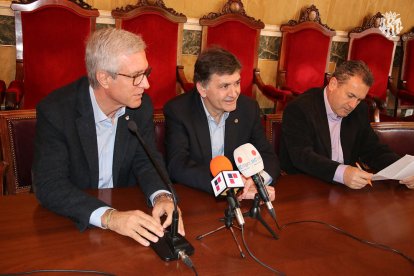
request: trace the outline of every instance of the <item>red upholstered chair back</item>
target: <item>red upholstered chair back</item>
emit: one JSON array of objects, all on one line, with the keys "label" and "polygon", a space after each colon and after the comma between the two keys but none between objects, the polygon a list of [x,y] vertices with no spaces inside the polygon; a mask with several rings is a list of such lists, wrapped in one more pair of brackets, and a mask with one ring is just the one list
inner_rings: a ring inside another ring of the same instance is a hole
[{"label": "red upholstered chair back", "polygon": [[381,143],[386,144],[395,152],[403,157],[406,154],[414,155],[414,145],[413,141],[414,133],[414,122],[377,122],[375,123],[371,123],[371,125],[378,136]]},{"label": "red upholstered chair back", "polygon": [[202,50],[214,46],[219,46],[231,52],[238,58],[242,65],[241,78],[241,93],[248,96],[253,96],[252,90],[254,74],[254,70],[257,66],[258,60],[258,49],[260,34],[260,30],[264,28],[264,23],[246,15],[242,3],[239,1],[227,1],[223,8],[221,13],[211,13],[201,18],[199,22],[203,27]]},{"label": "red upholstered chair back", "polygon": [[373,73],[374,79],[374,83],[370,89],[368,95],[379,99],[385,102],[387,94],[387,89],[389,86],[389,77],[391,74],[393,60],[397,41],[388,38],[379,30],[380,20],[382,17],[381,13],[378,13],[367,20],[362,27],[357,27],[349,33],[350,40],[349,43],[348,60],[361,60],[365,62]]},{"label": "red upholstered chair back", "polygon": [[286,24],[282,25],[281,29],[282,35],[282,43],[280,51],[279,67],[278,71],[279,77],[279,85],[284,89],[290,90],[295,94],[300,94],[311,88],[324,86],[325,80],[325,73],[328,72],[329,58],[332,40],[336,32],[321,22],[318,9],[313,5],[301,11],[301,16],[299,21],[291,20]]},{"label": "red upholstered chair back", "polygon": [[6,194],[14,194],[24,192],[28,192],[31,188],[32,183],[31,176],[31,171],[34,149],[34,143],[36,119],[36,110],[13,110],[13,111],[0,112],[0,139],[2,150],[2,158],[8,165],[8,169],[6,173],[6,186],[4,190]]},{"label": "red upholstered chair back", "polygon": [[266,137],[273,147],[276,154],[278,155],[279,153],[279,149],[281,137],[282,125],[282,120],[283,114],[280,112],[273,114],[266,114],[264,118],[265,118],[265,125]]},{"label": "red upholstered chair back", "polygon": [[162,1],[158,1],[153,4],[146,3],[143,1],[134,6],[128,6],[125,8],[113,10],[112,14],[116,21],[117,28],[121,28],[134,33],[140,34],[147,45],[146,53],[149,64],[153,69],[149,78],[150,88],[146,91],[152,99],[155,109],[162,109],[164,104],[173,97],[177,95],[177,86],[176,69],[177,65],[181,65],[181,43],[182,39],[183,25],[187,20],[186,16],[176,12],[170,8],[166,8]]},{"label": "red upholstered chair back", "polygon": [[85,53],[85,42],[88,36],[95,28],[95,21],[99,14],[97,10],[90,9],[89,5],[83,3],[83,8],[72,2],[64,0],[41,0],[28,4],[12,4],[11,8],[15,11],[17,60],[17,71],[24,69],[20,72],[16,72],[16,79],[22,78],[24,86],[24,100],[22,108],[33,108],[45,96],[52,91],[86,74],[84,59]]},{"label": "red upholstered chair back", "polygon": [[402,80],[406,81],[405,86],[406,90],[407,90],[414,95],[414,32],[410,32],[411,36],[408,35],[402,38],[407,40],[403,41],[404,47],[404,53],[402,73]]},{"label": "red upholstered chair back", "polygon": [[395,47],[395,43],[387,38],[377,29],[373,29],[374,33],[370,30],[364,31],[368,33],[361,33],[357,37],[354,33],[350,34],[351,39],[348,57],[348,60],[361,60],[365,62],[373,73],[374,79],[374,84],[369,90],[368,94],[374,97],[377,97],[385,101],[388,82],[388,78],[391,73],[392,64]]}]

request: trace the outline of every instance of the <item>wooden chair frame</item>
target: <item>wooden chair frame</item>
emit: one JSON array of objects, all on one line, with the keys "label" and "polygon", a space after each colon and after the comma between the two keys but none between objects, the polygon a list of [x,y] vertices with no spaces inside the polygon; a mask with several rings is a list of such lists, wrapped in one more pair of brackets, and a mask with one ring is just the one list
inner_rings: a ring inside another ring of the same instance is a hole
[{"label": "wooden chair frame", "polygon": [[8,165],[8,169],[5,174],[6,176],[6,180],[4,188],[4,194],[15,194],[30,191],[32,185],[21,185],[16,165],[16,150],[14,146],[12,127],[11,123],[14,121],[23,120],[30,120],[36,118],[36,110],[32,109],[28,110],[21,109],[23,110],[17,110],[5,111],[0,113],[0,140],[2,151],[2,155],[3,161]]}]

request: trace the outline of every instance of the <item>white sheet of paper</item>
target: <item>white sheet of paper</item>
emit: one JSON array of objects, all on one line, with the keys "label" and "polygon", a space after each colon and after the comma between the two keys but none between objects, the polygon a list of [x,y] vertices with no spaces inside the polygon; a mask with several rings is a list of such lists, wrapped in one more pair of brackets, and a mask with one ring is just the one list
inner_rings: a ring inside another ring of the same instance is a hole
[{"label": "white sheet of paper", "polygon": [[414,156],[409,155],[405,155],[405,156],[401,158],[392,164],[382,170],[376,174],[372,177],[372,180],[383,180],[390,179],[401,180],[407,177],[412,176],[414,175]]}]

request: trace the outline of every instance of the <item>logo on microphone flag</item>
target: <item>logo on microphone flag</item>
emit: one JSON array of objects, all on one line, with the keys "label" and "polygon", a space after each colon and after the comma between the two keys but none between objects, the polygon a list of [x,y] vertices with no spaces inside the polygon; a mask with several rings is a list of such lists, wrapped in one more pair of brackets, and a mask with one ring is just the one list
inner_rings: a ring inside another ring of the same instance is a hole
[{"label": "logo on microphone flag", "polygon": [[244,184],[240,174],[238,171],[226,171],[228,172],[223,172],[224,178],[227,184],[227,187],[230,188],[239,188],[244,187]]},{"label": "logo on microphone flag", "polygon": [[219,173],[211,182],[212,187],[215,195],[216,197],[221,194],[227,189],[226,183],[222,173]]}]

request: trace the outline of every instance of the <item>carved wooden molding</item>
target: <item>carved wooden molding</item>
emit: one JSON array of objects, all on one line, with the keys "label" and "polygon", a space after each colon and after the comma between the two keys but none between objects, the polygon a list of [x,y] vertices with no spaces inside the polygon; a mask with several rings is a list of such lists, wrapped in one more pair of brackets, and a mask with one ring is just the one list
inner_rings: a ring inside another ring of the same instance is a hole
[{"label": "carved wooden molding", "polygon": [[413,27],[410,32],[404,33],[402,36],[402,40],[405,41],[411,40],[414,39],[414,27]]},{"label": "carved wooden molding", "polygon": [[363,25],[361,27],[357,27],[350,31],[352,32],[349,33],[359,33],[364,31],[368,29],[374,28],[378,29],[380,26],[381,22],[381,18],[383,18],[383,15],[379,12],[377,12],[374,16],[370,17],[367,17],[364,21]]},{"label": "carved wooden molding", "polygon": [[327,24],[323,24],[321,21],[320,14],[318,8],[314,5],[312,5],[307,8],[302,9],[300,17],[298,21],[296,20],[291,20],[286,24],[282,24],[282,26],[294,26],[304,22],[314,22],[319,24],[325,28],[331,31],[335,31],[334,29],[330,28]]},{"label": "carved wooden molding", "polygon": [[255,27],[260,29],[264,28],[264,24],[260,19],[256,19],[252,17],[247,15],[243,4],[240,0],[228,0],[223,7],[221,13],[217,13],[211,12],[200,19],[200,25],[209,25],[207,24],[203,24],[207,21],[213,21],[218,20],[222,18],[232,18],[233,16],[231,15],[236,15],[241,16],[242,20],[251,25]]},{"label": "carved wooden molding", "polygon": [[168,8],[163,1],[164,0],[140,0],[134,5],[128,5],[124,7],[118,8],[116,8],[113,12],[113,13],[118,14],[123,13],[127,13],[139,8],[150,7],[154,7],[159,8],[176,17],[186,17],[185,15],[176,11],[172,8]]},{"label": "carved wooden molding", "polygon": [[[77,5],[83,9],[91,10],[95,10],[92,6],[82,0],[68,0],[71,2]],[[12,3],[13,4],[30,4],[39,0],[13,0]]]}]

